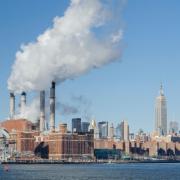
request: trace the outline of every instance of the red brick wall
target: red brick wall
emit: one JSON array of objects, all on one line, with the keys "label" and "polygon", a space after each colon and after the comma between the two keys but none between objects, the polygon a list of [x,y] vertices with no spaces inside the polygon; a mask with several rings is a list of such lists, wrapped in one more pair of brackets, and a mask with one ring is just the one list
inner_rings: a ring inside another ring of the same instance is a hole
[{"label": "red brick wall", "polygon": [[8,132],[12,132],[12,130],[21,131],[31,131],[32,129],[32,122],[29,121],[24,119],[18,119],[16,120],[7,120],[1,123],[0,124],[1,127],[5,128]]}]

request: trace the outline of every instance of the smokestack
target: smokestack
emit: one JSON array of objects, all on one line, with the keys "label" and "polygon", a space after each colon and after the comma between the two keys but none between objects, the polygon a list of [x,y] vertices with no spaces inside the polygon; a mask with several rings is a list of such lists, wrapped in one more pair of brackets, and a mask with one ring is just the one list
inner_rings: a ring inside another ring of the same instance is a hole
[{"label": "smokestack", "polygon": [[10,118],[13,119],[15,114],[15,97],[14,93],[11,92],[10,95]]},{"label": "smokestack", "polygon": [[40,91],[40,130],[42,133],[45,129],[45,91]]},{"label": "smokestack", "polygon": [[51,132],[55,131],[55,83],[53,80],[50,90],[50,130]]},{"label": "smokestack", "polygon": [[26,94],[27,93],[23,92],[21,94],[20,106],[21,110],[20,112],[23,113],[26,105]]}]

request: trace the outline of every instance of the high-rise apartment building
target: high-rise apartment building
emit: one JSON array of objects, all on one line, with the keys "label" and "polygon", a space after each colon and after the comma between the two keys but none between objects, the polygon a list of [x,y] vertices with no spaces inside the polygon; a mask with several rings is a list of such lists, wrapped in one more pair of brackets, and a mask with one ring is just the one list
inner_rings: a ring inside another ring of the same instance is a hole
[{"label": "high-rise apartment building", "polygon": [[114,127],[112,122],[109,128],[108,137],[112,139],[113,137],[114,139]]},{"label": "high-rise apartment building", "polygon": [[120,125],[121,129],[121,139],[124,141],[128,141],[129,139],[129,126],[127,121],[123,121],[123,123],[122,121]]},{"label": "high-rise apartment building", "polygon": [[165,98],[162,85],[161,84],[160,91],[160,95],[156,98],[155,113],[155,131],[160,135],[167,135],[167,113],[166,98]]}]

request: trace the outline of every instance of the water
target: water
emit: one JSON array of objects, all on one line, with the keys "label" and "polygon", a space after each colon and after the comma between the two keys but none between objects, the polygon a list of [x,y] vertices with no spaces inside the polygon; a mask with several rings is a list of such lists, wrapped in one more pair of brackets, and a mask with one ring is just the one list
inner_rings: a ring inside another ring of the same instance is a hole
[{"label": "water", "polygon": [[64,165],[60,164],[60,165],[21,165],[9,165],[9,172],[4,172],[2,165],[0,165],[0,180],[126,180],[130,180],[134,179],[139,180],[167,180],[172,179],[176,180],[180,179],[180,164],[176,163],[167,163],[163,164],[102,164],[80,165],[67,165],[69,164]]}]

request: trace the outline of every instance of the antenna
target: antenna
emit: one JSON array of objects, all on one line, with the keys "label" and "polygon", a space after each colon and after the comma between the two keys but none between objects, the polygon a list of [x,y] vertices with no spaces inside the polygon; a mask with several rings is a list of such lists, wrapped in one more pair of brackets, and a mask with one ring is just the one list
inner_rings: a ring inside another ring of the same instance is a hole
[{"label": "antenna", "polygon": [[162,82],[161,81],[160,90],[160,95],[164,95]]}]

